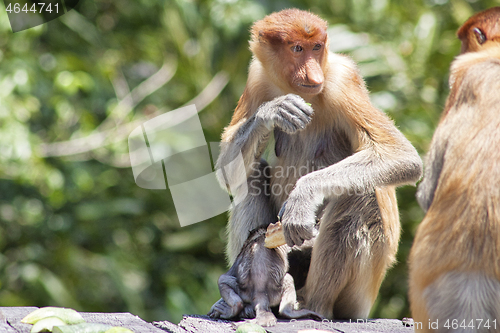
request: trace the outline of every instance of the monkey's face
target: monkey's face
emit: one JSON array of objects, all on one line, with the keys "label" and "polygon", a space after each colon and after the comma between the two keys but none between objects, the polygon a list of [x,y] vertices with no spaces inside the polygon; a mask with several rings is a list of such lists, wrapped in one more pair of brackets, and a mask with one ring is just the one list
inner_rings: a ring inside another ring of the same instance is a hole
[{"label": "monkey's face", "polygon": [[457,34],[462,43],[461,49],[461,53],[472,52],[476,52],[494,45],[499,45],[500,41],[500,7],[494,7],[485,11],[479,12],[467,20],[458,31]]},{"label": "monkey's face", "polygon": [[294,93],[306,98],[318,94],[322,91],[324,82],[328,44],[327,29],[327,22],[312,13],[295,9],[290,9],[268,15],[254,24],[252,28],[252,38],[250,42],[250,49],[263,66],[267,75],[274,86],[278,87],[283,93]]},{"label": "monkey's face", "polygon": [[307,41],[303,40],[302,41],[290,42],[283,46],[284,59],[287,59],[288,63],[286,76],[292,89],[300,95],[314,95],[318,94],[322,91],[324,80],[323,66],[325,58],[325,49],[326,41],[320,40]]}]

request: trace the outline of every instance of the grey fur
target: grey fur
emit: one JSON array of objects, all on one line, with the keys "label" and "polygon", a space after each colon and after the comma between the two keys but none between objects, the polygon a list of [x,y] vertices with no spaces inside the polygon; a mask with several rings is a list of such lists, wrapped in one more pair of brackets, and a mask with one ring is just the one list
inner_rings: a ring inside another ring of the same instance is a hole
[{"label": "grey fur", "polygon": [[500,283],[497,279],[489,277],[484,274],[476,272],[450,272],[443,275],[428,287],[426,288],[423,296],[426,300],[431,323],[422,323],[426,325],[434,324],[433,328],[437,328],[434,332],[475,333],[492,333],[500,331],[500,324],[498,316],[500,312]]},{"label": "grey fur", "polygon": [[274,249],[265,248],[264,243],[266,228],[261,227],[251,233],[248,239],[244,244],[240,253],[227,273],[220,276],[219,281],[219,288],[222,298],[213,305],[208,315],[213,318],[220,318],[229,319],[237,317],[244,318],[254,318],[259,325],[270,326],[276,324],[276,318],[271,311],[271,307],[279,305],[279,314],[289,319],[308,317],[321,320],[321,316],[309,310],[303,309],[297,309],[296,293],[292,276],[287,273],[288,267],[287,253],[291,249],[285,245]]}]

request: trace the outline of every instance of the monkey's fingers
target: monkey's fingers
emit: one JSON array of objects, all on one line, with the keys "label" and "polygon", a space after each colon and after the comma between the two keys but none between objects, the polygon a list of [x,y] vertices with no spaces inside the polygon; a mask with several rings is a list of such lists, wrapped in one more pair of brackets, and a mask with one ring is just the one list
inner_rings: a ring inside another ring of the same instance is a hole
[{"label": "monkey's fingers", "polygon": [[302,112],[306,115],[311,117],[314,112],[314,111],[310,103],[305,102],[303,98],[298,95],[294,94],[288,94],[286,96],[289,101]]},{"label": "monkey's fingers", "polygon": [[[291,237],[287,227],[286,233],[281,224],[282,219],[286,209],[287,201],[285,201],[282,206],[278,214],[278,222],[275,224],[279,223],[280,230],[283,232],[283,235],[285,239],[286,244],[292,248],[295,244],[299,246],[303,243],[303,239],[299,244],[295,243],[296,239]],[[267,231],[266,233],[266,239],[267,237]]]},{"label": "monkey's fingers", "polygon": [[300,246],[303,244],[304,240],[300,235],[295,229],[294,227],[288,226],[290,227],[285,227],[285,238],[288,246],[292,247],[295,245]]},{"label": "monkey's fingers", "polygon": [[312,106],[308,104],[300,97],[296,95],[291,95],[295,97],[294,98],[284,101],[283,105],[285,110],[293,117],[295,117],[301,121],[306,125],[311,121],[313,112]]},{"label": "monkey's fingers", "polygon": [[206,315],[213,319],[218,318],[229,319],[237,315],[240,311],[243,306],[241,302],[241,304],[237,304],[233,307],[228,304],[223,298],[221,298],[212,306],[208,314]]},{"label": "monkey's fingers", "polygon": [[283,214],[284,214],[287,202],[288,201],[285,201],[282,206],[279,212],[277,218],[278,216],[278,222],[281,222],[282,220]]},{"label": "monkey's fingers", "polygon": [[221,314],[220,312],[216,310],[214,306],[213,306],[207,314],[207,316],[208,316],[213,319],[219,318]]},{"label": "monkey's fingers", "polygon": [[311,239],[316,236],[317,232],[314,225],[310,225],[305,223],[284,223],[283,226],[286,243],[291,247],[295,245],[300,246],[307,240]]},{"label": "monkey's fingers", "polygon": [[230,319],[237,315],[237,312],[236,314],[232,311],[233,309],[226,304],[219,304],[214,308],[215,316],[211,318],[215,318]]},{"label": "monkey's fingers", "polygon": [[309,123],[311,119],[305,116],[301,115],[295,115],[287,113],[285,110],[279,109],[275,117],[274,122],[281,130],[287,133],[292,134],[296,132],[304,129]]},{"label": "monkey's fingers", "polygon": [[306,103],[300,96],[292,94],[287,94],[284,99],[277,104],[277,108],[274,119],[275,124],[285,132],[292,133],[304,129],[309,124],[312,119],[313,110],[311,106]]},{"label": "monkey's fingers", "polygon": [[291,105],[295,109],[309,116],[313,115],[313,110],[310,103],[305,102],[305,101],[301,96],[291,93],[277,97],[272,101],[274,105],[280,107],[284,107],[290,109]]}]

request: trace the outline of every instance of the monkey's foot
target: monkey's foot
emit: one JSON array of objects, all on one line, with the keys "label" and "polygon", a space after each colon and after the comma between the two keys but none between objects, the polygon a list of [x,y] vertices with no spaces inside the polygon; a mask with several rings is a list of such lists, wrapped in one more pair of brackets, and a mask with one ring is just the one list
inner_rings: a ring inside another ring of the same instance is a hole
[{"label": "monkey's foot", "polygon": [[262,326],[272,326],[276,325],[277,321],[277,320],[273,313],[271,312],[264,312],[257,315],[257,317],[251,322],[254,322]]},{"label": "monkey's foot", "polygon": [[243,308],[243,304],[240,302],[238,302],[233,306],[228,305],[222,298],[214,304],[207,315],[211,318],[214,319],[219,318],[226,319],[230,319],[237,316],[241,311]]},{"label": "monkey's foot", "polygon": [[311,310],[305,309],[301,309],[299,310],[285,310],[280,313],[283,317],[290,319],[309,318],[315,320],[320,321],[324,319],[324,317],[317,313]]}]

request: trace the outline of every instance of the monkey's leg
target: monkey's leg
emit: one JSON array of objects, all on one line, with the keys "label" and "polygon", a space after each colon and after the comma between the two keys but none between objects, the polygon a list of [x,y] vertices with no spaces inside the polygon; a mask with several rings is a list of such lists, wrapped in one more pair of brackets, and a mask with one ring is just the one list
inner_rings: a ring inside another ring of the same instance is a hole
[{"label": "monkey's leg", "polygon": [[394,137],[391,146],[384,147],[377,144],[371,144],[338,162],[324,168],[309,173],[298,179],[286,202],[281,218],[286,240],[289,246],[300,245],[306,240],[313,238],[316,222],[316,215],[317,209],[326,199],[337,200],[343,195],[352,196],[360,196],[366,193],[372,193],[377,187],[388,186],[398,186],[415,182],[420,178],[422,167],[422,162],[416,150],[404,136],[394,128],[389,131]]},{"label": "monkey's leg", "polygon": [[[434,332],[450,332],[449,325],[446,328],[446,323],[450,324],[454,326],[453,332],[475,332],[488,333],[499,332],[499,328],[496,323],[500,314],[500,304],[498,297],[500,290],[500,283],[496,278],[482,272],[471,272],[451,271],[438,276],[431,284],[424,288],[422,295],[429,317],[431,323],[435,323],[433,328],[437,328]],[[421,326],[429,325],[429,320]]]},{"label": "monkey's leg", "polygon": [[210,312],[209,311],[209,316],[213,313],[219,313],[218,317],[226,319],[232,318],[238,315],[242,310],[244,306],[243,302],[241,298],[237,293],[238,289],[238,285],[236,277],[228,274],[224,274],[219,277],[218,283],[220,292],[222,299],[215,303]]},{"label": "monkey's leg", "polygon": [[[392,212],[381,212],[374,193],[363,196],[345,196],[334,202],[329,202],[320,223],[320,231],[313,249],[311,264],[306,283],[306,307],[328,318],[347,319],[355,319],[367,317],[378,293],[379,288],[386,271],[393,259],[399,237],[399,227],[397,215]],[[395,202],[394,188],[384,188],[380,197],[386,204]],[[389,221],[384,221],[381,216],[387,217]],[[387,234],[393,234],[391,239]],[[397,209],[391,206],[392,210]]]},{"label": "monkey's leg", "polygon": [[265,160],[261,160],[260,164],[254,164],[255,168],[247,180],[248,188],[248,193],[242,198],[237,198],[238,204],[231,210],[229,221],[227,228],[228,239],[227,250],[227,258],[231,266],[240,252],[243,245],[252,230],[262,225],[266,226],[272,223],[276,222],[276,213],[270,202],[269,189],[269,177],[270,179],[269,166]]},{"label": "monkey's leg", "polygon": [[321,316],[313,311],[306,309],[296,310],[297,303],[296,294],[293,277],[287,273],[283,279],[282,294],[279,310],[280,315],[287,318],[292,319],[302,318],[307,317],[312,318],[317,320],[321,320],[323,318]]},{"label": "monkey's leg", "polygon": [[333,313],[333,317],[341,319],[364,319],[368,318],[372,306],[377,296],[383,278],[388,267],[381,261],[377,261],[377,258],[367,253],[363,253],[358,258],[354,258],[351,268],[352,274],[345,287],[339,294],[334,304]]},{"label": "monkey's leg", "polygon": [[[430,325],[430,319],[425,298],[424,297],[424,289],[421,284],[422,283],[417,283],[419,279],[414,271],[413,267],[410,266],[409,279],[409,300],[410,302],[411,314],[414,320],[414,324],[415,332],[431,332]],[[410,259],[413,265],[411,254]]]},{"label": "monkey's leg", "polygon": [[263,291],[256,291],[253,303],[255,306],[256,317],[255,318],[256,323],[262,326],[272,326],[276,324],[277,320],[271,310],[267,293]]},{"label": "monkey's leg", "polygon": [[[348,261],[354,259],[349,254],[344,247],[341,239],[334,233],[342,230],[328,230],[324,227],[325,221],[322,220],[319,234],[316,239],[315,247],[313,249],[309,271],[306,281],[305,292],[305,307],[312,310],[329,319],[333,319],[333,307],[339,293],[345,286],[350,276],[348,269]],[[342,223],[335,223],[334,226]]]}]

